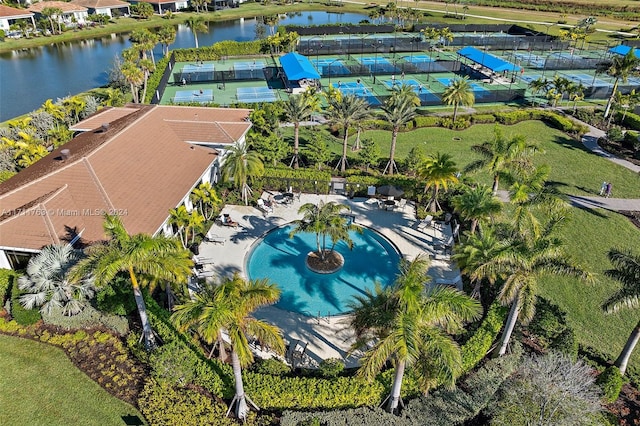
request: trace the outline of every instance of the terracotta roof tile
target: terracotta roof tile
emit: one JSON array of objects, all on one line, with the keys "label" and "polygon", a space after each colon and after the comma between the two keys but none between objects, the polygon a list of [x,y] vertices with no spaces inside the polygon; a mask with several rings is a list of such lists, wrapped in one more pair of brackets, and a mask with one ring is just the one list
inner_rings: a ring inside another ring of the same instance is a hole
[{"label": "terracotta roof tile", "polygon": [[70,127],[70,130],[75,131],[86,131],[98,129],[105,123],[110,123],[140,110],[140,107],[109,107],[99,110],[94,114]]},{"label": "terracotta roof tile", "polygon": [[[226,109],[140,105],[133,111],[112,121],[106,130],[100,129],[84,133],[0,185],[0,204],[5,211],[20,210],[21,214],[0,216],[0,246],[38,250],[44,246],[64,239],[71,229],[83,231],[82,238],[86,243],[104,239],[101,212],[120,213],[128,233],[156,233],[168,216],[168,211],[179,204],[215,160],[217,153],[211,149],[186,143],[186,136],[178,133],[175,127],[176,120],[198,117],[200,121],[182,122],[180,128],[187,134],[203,134],[202,128],[227,129],[230,135],[244,134],[250,125],[246,120],[250,111]],[[100,117],[91,117],[102,124],[110,113],[106,112]],[[70,154],[65,160],[62,156],[61,149],[68,149]],[[225,122],[219,125],[214,122],[218,118],[225,118]],[[212,131],[204,134],[223,135]],[[224,143],[211,137],[211,142]],[[197,131],[188,130],[193,124]]]},{"label": "terracotta roof tile", "polygon": [[15,8],[3,5],[0,5],[0,17],[9,18],[14,17],[18,18],[19,17],[26,17],[33,16],[33,13],[27,10]]},{"label": "terracotta roof tile", "polygon": [[64,13],[68,13],[77,12],[88,11],[85,7],[66,2],[60,1],[44,1],[35,3],[29,6],[28,10],[32,12],[39,13],[46,8],[56,8],[61,9]]},{"label": "terracotta roof tile", "polygon": [[118,0],[71,0],[70,3],[82,6],[88,8],[97,9],[101,8],[118,7],[126,7],[130,6],[130,3]]}]

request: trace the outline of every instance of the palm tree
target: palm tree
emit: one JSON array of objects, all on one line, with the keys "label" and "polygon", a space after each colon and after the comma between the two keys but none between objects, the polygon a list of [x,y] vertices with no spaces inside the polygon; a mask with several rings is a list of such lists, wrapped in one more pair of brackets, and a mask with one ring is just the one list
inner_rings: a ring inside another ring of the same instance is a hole
[{"label": "palm tree", "polygon": [[481,169],[487,170],[493,177],[493,183],[492,190],[495,195],[499,188],[499,181],[502,178],[512,182],[514,173],[533,169],[532,155],[539,151],[536,143],[528,143],[523,135],[516,135],[512,139],[508,140],[504,138],[500,127],[497,124],[494,128],[494,136],[492,140],[479,145],[473,145],[472,150],[484,157],[471,163],[465,167],[465,172],[470,172]]},{"label": "palm tree", "polygon": [[176,208],[169,211],[169,218],[168,223],[175,226],[180,240],[184,248],[186,248],[188,243],[189,235],[189,230],[190,214],[185,205],[181,205]]},{"label": "palm tree", "polygon": [[40,253],[30,259],[27,266],[26,274],[18,279],[19,289],[27,293],[20,297],[20,302],[27,310],[38,306],[43,314],[50,314],[53,308],[61,308],[63,314],[71,316],[79,313],[88,305],[88,301],[94,294],[95,289],[90,279],[72,280],[69,276],[69,272],[82,257],[82,252],[74,249],[70,244],[54,245],[44,247]]},{"label": "palm tree", "polygon": [[502,211],[502,203],[492,192],[486,185],[478,185],[474,187],[467,187],[462,194],[452,198],[452,202],[455,209],[463,217],[471,221],[470,233],[473,235],[480,221],[489,219],[494,215]]},{"label": "palm tree", "polygon": [[432,195],[429,202],[429,211],[436,212],[440,207],[438,200],[438,195],[440,187],[447,189],[449,184],[453,184],[458,183],[456,163],[451,159],[451,155],[447,154],[436,153],[427,157],[418,169],[418,176],[425,181],[425,192],[432,190]]},{"label": "palm tree", "polygon": [[475,96],[467,77],[466,75],[463,79],[454,79],[445,90],[443,93],[442,100],[445,104],[454,106],[453,121],[456,121],[458,107],[461,105],[471,107],[475,102]]},{"label": "palm tree", "polygon": [[177,32],[175,26],[169,24],[161,27],[157,34],[158,38],[158,42],[162,44],[163,51],[163,55],[167,57],[169,50],[169,46],[175,42]]},{"label": "palm tree", "polygon": [[299,169],[299,132],[300,122],[307,120],[313,112],[313,105],[308,100],[306,96],[300,94],[298,95],[293,95],[289,96],[288,101],[284,103],[284,113],[288,122],[293,123],[294,127],[294,152],[292,162],[294,169]]},{"label": "palm tree", "polygon": [[570,261],[563,252],[563,242],[553,235],[556,226],[561,222],[562,218],[552,218],[538,237],[518,234],[504,242],[502,249],[482,267],[504,280],[498,298],[506,306],[511,305],[511,307],[496,355],[501,356],[505,354],[513,330],[518,319],[525,324],[529,323],[534,317],[538,288],[538,282],[543,275],[550,274],[561,276],[572,276],[587,282],[592,281],[592,275]]},{"label": "palm tree", "polygon": [[607,103],[604,113],[604,118],[607,118],[610,112],[614,97],[618,89],[619,81],[626,82],[628,78],[640,64],[640,58],[636,57],[634,48],[631,48],[625,56],[615,56],[612,60],[611,64],[607,71],[609,75],[615,78],[613,87],[612,94]]},{"label": "palm tree", "polygon": [[121,66],[121,70],[122,74],[127,82],[129,83],[134,103],[140,103],[139,92],[139,87],[143,84],[145,77],[143,71],[134,63],[129,61],[125,61]]},{"label": "palm tree", "polygon": [[[608,258],[615,268],[605,271],[605,275],[617,280],[622,284],[622,288],[616,291],[603,305],[603,309],[608,313],[612,313],[616,312],[621,308],[626,308],[637,309],[640,305],[640,255],[634,254],[631,250],[611,249],[608,253]],[[632,331],[622,351],[614,364],[619,368],[622,375],[625,374],[630,357],[640,337],[640,322],[638,322]]]},{"label": "palm tree", "polygon": [[201,17],[189,17],[185,22],[186,26],[190,29],[194,36],[195,44],[195,48],[197,49],[199,48],[197,32],[208,32],[208,26]]},{"label": "palm tree", "polygon": [[395,91],[382,108],[385,116],[392,128],[392,137],[390,151],[390,159],[382,174],[388,171],[390,175],[394,175],[394,168],[397,172],[397,167],[394,159],[396,147],[397,137],[400,128],[415,117],[416,113],[416,98],[419,105],[419,99],[415,94],[411,86],[403,84],[400,88]]},{"label": "palm tree", "polygon": [[338,125],[342,127],[344,133],[343,140],[343,151],[342,156],[336,167],[337,170],[338,166],[343,173],[346,169],[347,163],[348,134],[348,129],[359,122],[367,119],[370,115],[369,106],[365,100],[354,95],[350,94],[345,96],[335,97],[328,97],[328,102],[327,117],[330,123],[334,125]]},{"label": "palm tree", "polygon": [[262,161],[261,156],[258,152],[249,149],[246,143],[242,143],[238,142],[228,151],[224,158],[224,163],[222,167],[222,171],[224,179],[229,181],[233,181],[235,187],[241,191],[242,200],[248,205],[249,195],[253,192],[247,183],[255,178],[262,175],[264,171],[264,165]]},{"label": "palm tree", "polygon": [[471,293],[471,297],[476,297],[481,301],[481,288],[482,284],[485,280],[491,284],[495,283],[498,277],[493,269],[487,267],[489,261],[499,253],[503,246],[503,241],[497,238],[492,228],[488,228],[481,233],[470,235],[465,240],[463,245],[458,248],[452,257],[455,261],[461,270],[470,280],[474,287]]},{"label": "palm tree", "polygon": [[383,403],[389,412],[396,412],[402,404],[400,394],[405,368],[412,365],[424,393],[441,383],[452,387],[461,370],[461,355],[459,347],[449,334],[457,332],[462,328],[463,322],[477,318],[481,312],[480,304],[457,290],[447,287],[435,287],[427,289],[429,277],[426,273],[429,262],[420,256],[411,262],[401,261],[401,272],[393,286],[383,290],[378,284],[375,294],[370,292],[363,296],[356,296],[352,305],[351,327],[355,330],[357,339],[352,349],[369,348],[361,359],[361,366],[357,374],[370,380],[374,378],[388,361],[395,365],[395,373],[391,393]]},{"label": "palm tree", "polygon": [[[324,203],[320,200],[319,204],[307,203],[303,205],[299,208],[298,213],[303,215],[302,219],[296,220],[293,223],[296,227],[289,233],[292,238],[295,234],[308,232],[316,234],[317,255],[319,256],[321,261],[325,261],[327,254],[333,252],[335,245],[338,241],[343,241],[351,248],[353,243],[348,233],[351,230],[361,230],[358,226],[352,223],[348,223],[348,219],[340,214],[351,209],[348,206],[333,202]],[[327,249],[327,236],[331,240],[332,246],[330,250]]]},{"label": "palm tree", "polygon": [[221,201],[212,185],[208,182],[203,182],[198,187],[193,189],[190,198],[193,203],[197,204],[200,211],[204,216],[206,220],[210,220],[212,218],[217,206],[219,205]]},{"label": "palm tree", "polygon": [[[546,78],[542,77],[539,78],[535,80],[534,80],[529,83],[529,88],[531,89],[534,96],[535,97],[538,93],[542,91],[547,91],[549,87],[550,83],[549,82]],[[534,107],[535,105],[535,98],[534,99]]]},{"label": "palm tree", "polygon": [[[220,283],[205,283],[200,290],[185,304],[176,306],[171,318],[178,328],[184,331],[191,328],[209,344],[222,341],[221,337],[223,333],[229,336],[231,351],[231,358],[235,381],[235,394],[227,413],[235,406],[235,413],[238,419],[246,420],[249,409],[247,405],[247,401],[257,409],[259,409],[244,392],[242,376],[242,368],[253,363],[253,356],[248,341],[249,337],[256,338],[261,346],[266,346],[280,354],[284,353],[284,342],[277,327],[260,320],[255,319],[251,315],[257,308],[274,303],[280,298],[280,289],[266,280],[246,281],[236,274],[231,278],[226,278]],[[225,351],[222,346],[219,351]]]},{"label": "palm tree", "polygon": [[179,282],[186,282],[193,265],[190,253],[181,246],[177,239],[160,236],[156,237],[144,234],[129,235],[126,230],[119,216],[111,215],[105,215],[103,227],[109,240],[102,244],[96,244],[88,249],[88,256],[80,261],[72,271],[72,277],[91,277],[96,287],[108,286],[116,275],[122,272],[129,274],[143,330],[142,335],[145,347],[150,350],[156,346],[156,340],[147,316],[145,303],[137,275],[141,274],[152,279]]}]

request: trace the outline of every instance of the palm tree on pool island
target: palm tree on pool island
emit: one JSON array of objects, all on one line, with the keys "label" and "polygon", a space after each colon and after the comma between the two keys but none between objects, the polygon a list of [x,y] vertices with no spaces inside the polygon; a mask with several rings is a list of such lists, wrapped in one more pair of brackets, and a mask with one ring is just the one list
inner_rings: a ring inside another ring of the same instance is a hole
[{"label": "palm tree on pool island", "polygon": [[[321,200],[319,204],[307,203],[301,206],[298,213],[303,215],[303,218],[293,222],[294,228],[290,233],[290,238],[299,233],[315,233],[316,239],[317,251],[311,254],[310,257],[319,258],[321,263],[328,262],[332,257],[335,246],[338,242],[343,241],[351,248],[353,244],[348,232],[352,230],[360,231],[361,228],[348,220],[342,213],[350,210],[349,206],[333,202],[323,203]],[[327,249],[330,241],[331,248]]]},{"label": "palm tree on pool island", "polygon": [[78,262],[71,275],[77,277],[91,276],[96,287],[108,286],[119,273],[124,272],[129,275],[143,330],[143,341],[146,348],[150,350],[156,347],[157,343],[146,313],[146,308],[138,275],[143,275],[151,279],[178,282],[186,282],[193,265],[190,252],[184,249],[178,239],[161,236],[156,237],[144,234],[129,235],[126,230],[119,216],[113,215],[105,215],[104,230],[109,239],[104,243],[89,247],[87,257]]},{"label": "palm tree on pool island", "polygon": [[237,419],[246,420],[249,409],[247,402],[255,408],[259,409],[244,392],[242,373],[242,368],[250,365],[254,359],[247,337],[255,337],[261,346],[267,347],[279,354],[283,354],[285,347],[280,330],[275,326],[254,318],[250,315],[260,307],[274,303],[280,298],[280,289],[266,280],[246,281],[237,274],[230,278],[226,278],[220,283],[205,283],[197,293],[185,304],[176,306],[171,319],[181,331],[192,329],[209,344],[222,341],[222,334],[228,335],[231,352],[231,359],[235,382],[235,395],[230,405],[227,415],[234,407]]},{"label": "palm tree on pool island", "polygon": [[[622,288],[615,293],[603,304],[603,308],[608,313],[616,312],[621,308],[628,308],[637,309],[640,305],[640,255],[636,254],[629,250],[611,249],[608,254],[609,259],[615,268],[605,271],[605,275],[615,279],[622,284]],[[622,351],[614,364],[619,368],[622,375],[625,374],[629,359],[636,345],[640,339],[640,322],[638,322],[632,331]]]},{"label": "palm tree on pool island", "polygon": [[450,334],[460,331],[464,322],[479,318],[482,306],[475,300],[454,288],[428,285],[429,277],[426,273],[429,265],[428,260],[418,257],[410,262],[402,260],[401,272],[393,286],[383,289],[378,285],[375,292],[369,292],[363,296],[357,296],[352,304],[351,327],[355,330],[357,339],[352,349],[366,349],[357,375],[372,380],[389,361],[394,365],[395,373],[391,393],[383,403],[389,412],[397,412],[402,403],[400,395],[405,368],[412,365],[424,393],[440,384],[453,386],[461,371],[461,350]]}]

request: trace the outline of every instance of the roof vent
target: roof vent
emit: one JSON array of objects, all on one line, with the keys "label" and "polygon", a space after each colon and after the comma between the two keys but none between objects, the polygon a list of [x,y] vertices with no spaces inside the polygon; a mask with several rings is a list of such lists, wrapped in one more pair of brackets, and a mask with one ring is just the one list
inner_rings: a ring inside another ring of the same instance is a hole
[{"label": "roof vent", "polygon": [[63,149],[60,151],[63,162],[64,161],[70,158],[71,153],[69,149]]},{"label": "roof vent", "polygon": [[106,132],[109,128],[110,124],[108,123],[103,123],[101,126],[101,132]]}]

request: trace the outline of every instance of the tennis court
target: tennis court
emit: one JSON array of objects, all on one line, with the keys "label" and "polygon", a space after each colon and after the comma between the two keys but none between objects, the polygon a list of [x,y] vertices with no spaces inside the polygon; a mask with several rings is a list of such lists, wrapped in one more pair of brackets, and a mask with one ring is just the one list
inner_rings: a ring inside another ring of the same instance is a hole
[{"label": "tennis court", "polygon": [[241,102],[251,103],[256,102],[273,102],[278,99],[277,94],[274,90],[267,87],[240,87],[236,89],[236,96],[238,101]]},{"label": "tennis court", "polygon": [[266,66],[264,61],[248,61],[246,62],[234,62],[233,67],[236,80],[237,79],[264,79],[264,73],[263,69]]},{"label": "tennis court", "polygon": [[181,90],[177,91],[172,99],[171,99],[173,103],[188,103],[194,102],[205,103],[214,101],[213,89],[203,89],[201,90]]},{"label": "tennis court", "polygon": [[198,64],[185,64],[179,72],[174,74],[174,78],[176,82],[181,81],[184,83],[189,83],[207,81],[212,81],[214,76],[215,66],[213,63],[202,63]]},{"label": "tennis court", "polygon": [[350,70],[346,67],[341,59],[326,58],[328,59],[320,59],[312,60],[313,64],[318,71],[321,76],[329,76],[342,75],[342,76],[351,74]]},{"label": "tennis court", "polygon": [[581,84],[586,87],[611,87],[614,85],[603,80],[596,78],[592,75],[586,74],[567,74],[567,78],[571,80],[576,83]]},{"label": "tennis court", "polygon": [[514,56],[519,63],[528,67],[537,68],[543,68],[546,61],[546,57],[541,56],[529,53],[516,53]]},{"label": "tennis court", "polygon": [[370,105],[380,105],[381,103],[378,99],[373,93],[371,88],[368,87],[361,83],[355,82],[346,82],[338,84],[337,88],[342,94],[347,95],[354,95],[361,98],[365,99]]},{"label": "tennis court", "polygon": [[364,57],[359,60],[362,65],[368,68],[371,73],[395,73],[399,71],[387,58],[383,57]]}]

